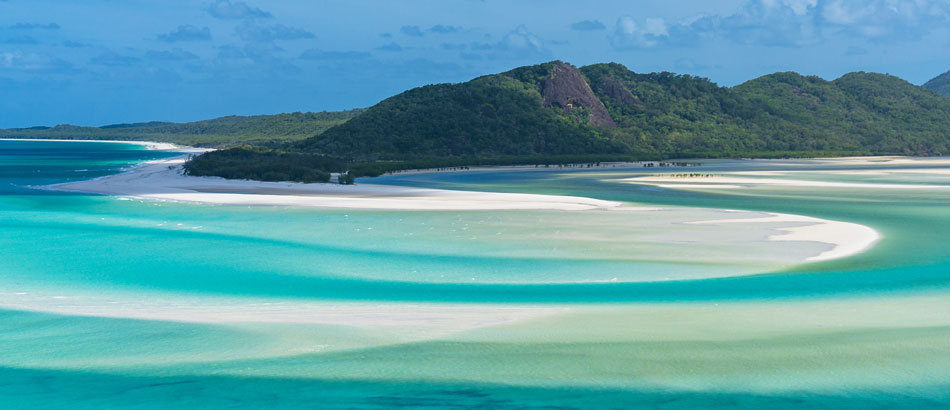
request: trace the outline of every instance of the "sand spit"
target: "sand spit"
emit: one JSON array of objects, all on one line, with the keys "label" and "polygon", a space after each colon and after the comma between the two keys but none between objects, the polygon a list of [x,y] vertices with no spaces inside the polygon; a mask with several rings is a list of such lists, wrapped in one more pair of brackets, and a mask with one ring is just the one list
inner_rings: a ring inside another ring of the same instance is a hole
[{"label": "sand spit", "polygon": [[91,180],[52,185],[45,188],[59,190],[188,202],[219,204],[259,205],[394,210],[585,210],[618,208],[622,205],[617,202],[578,197],[546,195],[478,192],[441,190],[365,184],[349,185],[232,180],[214,177],[192,177],[181,174],[185,158],[179,158],[151,161],[121,174]]},{"label": "sand spit", "polygon": [[[443,190],[367,184],[343,185],[326,183],[310,184],[287,182],[268,182],[187,176],[183,174],[184,156],[144,163],[123,173],[90,180],[51,185],[47,189],[198,203],[384,210],[436,210],[459,211],[502,210],[551,210],[574,211],[602,210],[617,211],[655,211],[655,207],[626,206],[618,202],[569,196]],[[765,218],[725,219],[691,222],[697,224],[767,223],[777,225],[776,229],[785,233],[768,237],[772,241],[805,241],[831,244],[833,248],[809,258],[805,262],[830,260],[855,254],[867,249],[881,237],[874,229],[858,224],[788,214],[770,214]],[[625,182],[666,186],[660,181],[676,181],[671,187],[686,188],[693,185],[703,188],[711,186],[742,188],[742,184],[769,181],[777,185],[811,186],[822,184],[841,186],[932,187],[928,185],[861,184],[790,180],[774,178],[710,177],[687,178],[655,176],[624,179]]]},{"label": "sand spit", "polygon": [[[621,182],[650,185],[664,188],[699,189],[737,189],[752,186],[825,188],[909,190],[918,189],[950,189],[949,185],[900,184],[843,182],[821,181],[775,178],[754,178],[724,175],[706,175],[682,177],[682,176],[668,175],[670,176],[648,176],[622,179]],[[767,171],[754,173],[758,175],[765,175]],[[775,171],[767,175],[781,175]],[[754,175],[750,173],[745,175]]]},{"label": "sand spit", "polygon": [[690,222],[690,224],[752,224],[767,223],[772,224],[795,223],[803,223],[799,226],[775,228],[787,233],[769,236],[768,241],[810,241],[831,244],[833,248],[818,255],[807,258],[806,262],[815,262],[841,258],[859,253],[867,249],[880,239],[880,234],[872,228],[858,224],[796,215],[773,213],[769,213],[770,217],[726,219]]}]

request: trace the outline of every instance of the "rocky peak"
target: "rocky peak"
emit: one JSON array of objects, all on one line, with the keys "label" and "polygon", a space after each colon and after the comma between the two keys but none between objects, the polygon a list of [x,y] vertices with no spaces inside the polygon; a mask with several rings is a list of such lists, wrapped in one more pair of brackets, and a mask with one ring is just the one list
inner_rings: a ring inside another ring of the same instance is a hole
[{"label": "rocky peak", "polygon": [[598,92],[602,95],[627,105],[639,105],[644,103],[622,84],[613,77],[609,76],[605,76],[596,86]]},{"label": "rocky peak", "polygon": [[557,60],[553,65],[551,75],[541,83],[541,93],[544,105],[550,107],[557,107],[569,112],[574,108],[581,107],[590,110],[590,125],[602,127],[615,127],[616,125],[604,105],[594,94],[583,75],[575,67]]}]

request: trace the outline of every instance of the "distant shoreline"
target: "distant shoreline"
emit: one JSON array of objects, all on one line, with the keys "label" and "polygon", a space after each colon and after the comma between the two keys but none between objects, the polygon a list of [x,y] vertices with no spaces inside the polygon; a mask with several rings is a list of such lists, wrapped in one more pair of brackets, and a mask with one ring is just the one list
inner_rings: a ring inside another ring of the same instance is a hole
[{"label": "distant shoreline", "polygon": [[[479,165],[410,169],[386,172],[378,177],[435,173],[471,172],[509,170],[514,171],[550,171],[554,170],[565,171],[598,170],[616,168],[638,167],[660,169],[675,167],[685,168],[700,167],[707,161],[849,161],[865,161],[871,163],[881,163],[904,164],[914,161],[939,161],[950,157],[945,155],[928,157],[887,155],[870,155],[866,156],[816,157],[790,158],[676,158],[667,160],[602,162],[593,165],[586,163],[557,164],[505,165]],[[364,178],[376,178],[374,177],[360,177]]]},{"label": "distant shoreline", "polygon": [[[628,161],[588,163],[546,164],[514,165],[484,165],[426,168],[410,169],[387,172],[379,176],[411,175],[416,174],[462,172],[488,171],[499,170],[547,171],[554,170],[587,170],[636,167],[653,168],[662,168],[675,166],[680,167],[698,167],[703,164],[697,160],[671,160],[667,161]],[[681,165],[686,163],[690,165]]]},{"label": "distant shoreline", "polygon": [[[247,180],[230,180],[217,177],[200,177],[184,175],[182,166],[186,158],[177,157],[169,159],[150,161],[134,167],[126,172],[90,180],[51,185],[43,188],[57,190],[200,203],[308,207],[351,209],[406,210],[576,210],[603,209],[620,207],[622,203],[581,197],[546,195],[443,190],[367,184],[347,185],[320,183],[271,182]],[[625,207],[632,210],[647,208]]]},{"label": "distant shoreline", "polygon": [[[444,190],[367,184],[347,185],[324,183],[269,182],[245,180],[229,180],[217,177],[198,177],[183,175],[183,165],[187,158],[183,155],[172,158],[142,163],[125,172],[89,180],[50,185],[44,189],[197,203],[381,210],[438,210],[461,211],[494,210],[553,210],[570,211],[601,210],[626,211],[653,211],[661,208],[628,206],[618,202],[570,196]],[[784,234],[771,236],[769,240],[822,242],[833,245],[833,249],[807,259],[803,262],[829,260],[857,254],[871,247],[882,236],[872,228],[857,224],[796,215],[772,214],[775,219],[749,220],[748,223],[776,222],[800,222],[808,224],[802,227],[780,229]],[[179,147],[172,144],[136,141],[64,140],[42,140],[73,142],[115,142],[143,145],[151,149],[174,150],[184,153],[209,151],[201,148]],[[462,171],[510,169],[531,170],[552,169],[532,166],[498,166],[494,167],[472,167]],[[846,157],[839,160],[898,161],[907,157]],[[700,221],[696,223],[740,223],[744,220]],[[413,170],[406,173],[443,172],[447,170]],[[611,167],[644,163],[610,163]],[[585,166],[569,169],[593,169]]]},{"label": "distant shoreline", "polygon": [[112,140],[69,139],[52,139],[30,138],[0,138],[0,141],[34,141],[57,142],[86,142],[109,143],[116,143],[137,145],[144,146],[149,150],[170,151],[193,152],[203,152],[208,151],[205,149],[178,145],[170,143],[147,141]]}]

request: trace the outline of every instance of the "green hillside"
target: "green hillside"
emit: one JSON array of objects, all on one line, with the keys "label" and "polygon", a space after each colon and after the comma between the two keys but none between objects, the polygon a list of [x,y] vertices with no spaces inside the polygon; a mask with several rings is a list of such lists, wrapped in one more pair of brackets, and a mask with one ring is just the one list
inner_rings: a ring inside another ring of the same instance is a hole
[{"label": "green hillside", "polygon": [[[732,88],[720,87],[705,78],[667,73],[637,74],[618,64],[597,64],[576,69],[564,63],[554,62],[479,78],[463,84],[445,84],[418,88],[390,98],[369,109],[364,116],[299,144],[297,149],[356,160],[385,160],[523,155],[594,154],[634,154],[718,156],[740,156],[749,153],[835,151],[922,154],[947,153],[950,124],[950,102],[896,77],[869,73],[851,73],[833,81],[786,72],[764,76]],[[582,74],[551,89],[548,80],[560,68]]]},{"label": "green hillside", "polygon": [[[301,157],[286,156],[288,152],[342,160],[355,175],[376,175],[386,171],[410,168],[472,165],[586,162],[684,157],[760,157],[895,154],[933,155],[950,152],[950,100],[893,76],[861,72],[851,73],[833,81],[787,72],[765,75],[732,88],[719,86],[705,78],[667,73],[637,74],[618,64],[597,64],[579,68],[557,61],[480,77],[464,83],[431,85],[410,90],[382,101],[354,119],[313,137],[249,156],[244,152],[220,152],[190,167],[202,175],[229,175],[241,168],[268,169],[272,178],[279,169],[299,169]],[[228,172],[216,172],[218,162]],[[244,177],[265,177],[241,172]]]},{"label": "green hillside", "polygon": [[949,71],[930,80],[922,86],[923,87],[943,95],[950,97],[950,71]]},{"label": "green hillside", "polygon": [[273,115],[245,116],[230,116],[201,121],[185,123],[155,122],[109,125],[101,127],[85,127],[66,125],[0,130],[0,137],[9,138],[86,139],[115,140],[139,140],[165,142],[191,146],[214,147],[223,147],[241,144],[276,145],[291,140],[299,140],[318,135],[330,128],[339,125],[360,114],[363,109],[336,112],[300,113],[289,113]]},{"label": "green hillside", "polygon": [[667,73],[636,74],[618,63],[592,65],[581,68],[596,94],[604,103],[617,126],[611,135],[636,152],[646,152],[664,155],[683,153],[720,156],[767,149],[766,145],[755,138],[747,123],[761,115],[762,110],[733,90],[719,86],[705,78]]},{"label": "green hillside", "polygon": [[861,72],[847,74],[831,82],[813,76],[806,77],[793,73],[781,73],[765,76],[738,86],[734,89],[754,105],[764,108],[766,113],[750,122],[747,128],[767,144],[766,150],[862,150],[882,154],[906,154],[931,155],[950,151],[950,115],[950,101],[893,76]]},{"label": "green hillside", "polygon": [[[550,155],[584,153],[621,153],[627,148],[614,142],[598,128],[585,124],[587,114],[579,110],[569,114],[558,108],[544,106],[542,93],[538,85],[514,78],[518,73],[506,73],[477,78],[463,84],[443,84],[420,87],[386,99],[347,123],[329,130],[321,135],[301,142],[294,148],[362,161],[372,160],[415,159],[461,157],[488,157],[504,155]],[[535,66],[541,76],[550,74],[553,64]]]}]

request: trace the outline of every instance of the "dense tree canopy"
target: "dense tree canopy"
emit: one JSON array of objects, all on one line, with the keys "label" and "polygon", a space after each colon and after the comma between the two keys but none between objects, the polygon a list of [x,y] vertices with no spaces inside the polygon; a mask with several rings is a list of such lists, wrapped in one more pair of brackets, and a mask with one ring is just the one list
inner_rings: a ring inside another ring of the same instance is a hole
[{"label": "dense tree canopy", "polygon": [[949,71],[932,79],[923,85],[923,87],[931,90],[943,95],[950,97],[950,71]]},{"label": "dense tree canopy", "polygon": [[[652,159],[678,157],[748,157],[821,156],[855,154],[906,154],[929,155],[950,152],[950,100],[893,76],[861,72],[851,73],[833,81],[786,71],[767,75],[728,89],[703,78],[669,73],[637,74],[618,64],[598,64],[580,68],[578,73],[551,82],[552,77],[577,68],[561,62],[551,62],[478,78],[465,83],[433,85],[417,88],[384,100],[356,118],[308,139],[281,148],[288,151],[330,156],[348,162],[355,175],[377,175],[383,172],[418,167],[445,167],[484,164],[543,164],[625,159]],[[596,98],[607,109],[609,126],[592,126],[590,98]],[[550,104],[555,100],[560,102],[577,101],[578,105]],[[274,156],[273,163],[285,161]]]},{"label": "dense tree canopy", "polygon": [[347,123],[331,129],[319,136],[303,141],[296,146],[300,149],[358,160],[383,160],[443,157],[487,157],[503,155],[536,155],[621,152],[626,148],[613,142],[598,129],[581,124],[572,117],[542,106],[541,95],[536,87],[503,75],[480,77],[467,83],[432,85],[411,90],[383,101]]},{"label": "dense tree canopy", "polygon": [[851,73],[833,81],[786,72],[764,76],[731,88],[721,87],[705,78],[667,73],[637,74],[618,64],[596,64],[580,69],[597,98],[603,102],[617,127],[592,127],[585,119],[589,112],[581,108],[567,112],[560,107],[545,107],[541,101],[542,84],[552,74],[552,62],[479,78],[463,84],[444,84],[414,89],[388,99],[369,109],[364,115],[298,145],[300,149],[359,160],[397,160],[518,155],[595,154],[613,153],[716,156],[785,151],[842,151],[920,154],[947,152],[950,123],[950,101],[895,77],[868,73]]}]

